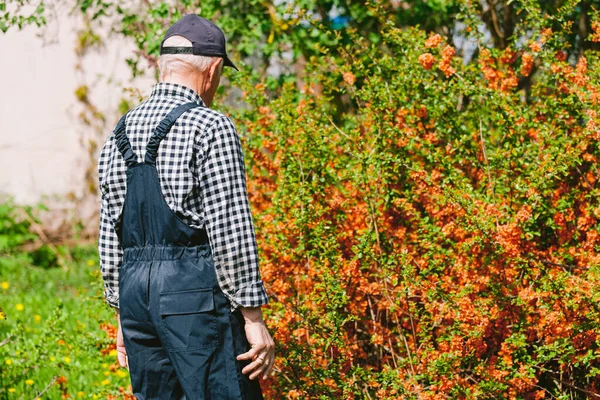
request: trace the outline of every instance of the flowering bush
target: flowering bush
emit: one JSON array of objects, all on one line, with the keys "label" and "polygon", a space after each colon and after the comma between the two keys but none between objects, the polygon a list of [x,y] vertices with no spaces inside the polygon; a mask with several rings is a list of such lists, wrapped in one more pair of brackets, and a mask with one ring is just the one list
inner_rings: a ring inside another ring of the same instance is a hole
[{"label": "flowering bush", "polygon": [[379,399],[504,398],[516,399],[591,398],[600,394],[600,325],[598,308],[600,261],[598,163],[599,56],[594,50],[584,51],[578,59],[566,59],[563,47],[571,30],[549,30],[541,20],[527,42],[498,50],[476,41],[476,62],[465,64],[456,56],[454,47],[440,36],[413,29],[400,29],[384,21],[383,43],[374,43],[349,29],[350,40],[336,57],[325,49],[307,62],[305,86],[284,85],[278,97],[272,99],[264,83],[255,84],[249,75],[232,75],[251,108],[231,111],[244,133],[249,189],[256,220],[263,276],[272,300],[266,316],[279,346],[276,373],[265,386],[268,398],[375,398]]}]

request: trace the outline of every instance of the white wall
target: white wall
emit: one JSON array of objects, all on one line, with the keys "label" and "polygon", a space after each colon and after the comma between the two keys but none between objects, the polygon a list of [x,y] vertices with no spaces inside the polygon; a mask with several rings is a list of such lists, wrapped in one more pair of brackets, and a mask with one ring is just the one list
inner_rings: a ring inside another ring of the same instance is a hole
[{"label": "white wall", "polygon": [[[40,199],[42,195],[65,194],[72,191],[79,197],[84,189],[84,172],[88,162],[87,152],[80,141],[93,133],[79,121],[78,114],[81,110],[73,92],[80,84],[96,82],[92,92],[92,100],[108,117],[108,126],[114,125],[118,117],[116,109],[121,96],[118,87],[139,87],[143,94],[148,95],[154,82],[152,78],[137,79],[135,84],[128,82],[129,70],[124,60],[131,55],[132,46],[120,40],[109,40],[105,48],[85,57],[84,66],[85,76],[80,76],[75,69],[76,20],[62,12],[43,29],[34,26],[26,27],[22,31],[12,28],[5,34],[0,33],[0,193],[13,195],[19,203],[31,203]],[[41,32],[44,37],[37,37]]]}]

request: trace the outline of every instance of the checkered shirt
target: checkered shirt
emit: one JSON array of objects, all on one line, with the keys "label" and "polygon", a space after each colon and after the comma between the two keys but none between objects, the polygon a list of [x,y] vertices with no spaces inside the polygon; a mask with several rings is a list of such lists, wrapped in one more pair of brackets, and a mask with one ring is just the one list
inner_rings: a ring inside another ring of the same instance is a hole
[{"label": "checkered shirt", "polygon": [[[169,206],[188,225],[197,228],[206,228],[210,243],[220,287],[229,300],[233,312],[238,306],[253,307],[268,303],[268,298],[259,271],[256,238],[247,193],[244,159],[239,136],[232,122],[227,116],[206,107],[201,98],[194,90],[179,84],[162,82],[155,85],[149,98],[128,113],[126,120],[126,134],[139,161],[143,161],[147,144],[156,126],[174,107],[189,102],[196,102],[202,105],[186,112],[180,117],[160,144],[156,165],[163,195]],[[110,306],[119,308],[118,281],[123,252],[114,228],[116,222],[120,221],[126,190],[126,164],[116,145],[114,132],[109,135],[104,144],[98,162],[98,169],[101,203],[98,247],[100,259],[100,268],[104,283],[104,296]]]}]

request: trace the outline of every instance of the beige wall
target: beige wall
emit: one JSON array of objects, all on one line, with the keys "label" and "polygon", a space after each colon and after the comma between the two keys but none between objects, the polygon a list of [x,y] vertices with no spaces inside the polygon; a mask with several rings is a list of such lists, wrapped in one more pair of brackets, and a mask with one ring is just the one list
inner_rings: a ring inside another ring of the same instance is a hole
[{"label": "beige wall", "polygon": [[[107,47],[85,57],[84,66],[85,76],[80,76],[75,69],[76,58],[74,52],[77,25],[74,19],[62,13],[45,28],[28,27],[21,31],[12,28],[5,34],[0,34],[0,87],[1,92],[0,111],[0,193],[13,195],[19,203],[29,203],[37,201],[44,195],[65,194],[72,191],[79,197],[83,190],[83,176],[86,166],[87,154],[80,140],[92,134],[89,128],[82,125],[77,117],[81,109],[74,95],[75,89],[83,83],[92,84],[92,100],[107,116],[109,126],[114,124],[118,118],[116,110],[120,95],[120,87],[135,86],[128,81],[129,71],[123,59],[131,54],[132,47],[121,41],[110,40]],[[135,85],[148,95],[154,80],[150,78],[137,80]],[[35,36],[42,33],[42,38]]]}]

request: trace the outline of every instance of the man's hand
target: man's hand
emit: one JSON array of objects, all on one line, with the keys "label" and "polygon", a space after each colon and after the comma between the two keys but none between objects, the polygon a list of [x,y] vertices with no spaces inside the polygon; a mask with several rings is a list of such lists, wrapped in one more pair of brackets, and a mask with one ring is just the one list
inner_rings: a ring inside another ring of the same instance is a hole
[{"label": "man's hand", "polygon": [[118,327],[116,348],[118,361],[121,367],[128,369],[128,361],[125,348],[123,336],[121,327],[120,318],[120,313],[118,309],[117,311]]},{"label": "man's hand", "polygon": [[263,379],[266,379],[273,366],[275,344],[271,336],[263,319],[260,307],[254,307],[250,308],[242,307],[241,310],[245,320],[245,333],[251,348],[248,352],[241,354],[237,356],[237,360],[252,359],[253,361],[242,369],[242,373],[246,374],[251,372],[250,379],[254,379],[262,375]]}]

